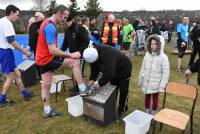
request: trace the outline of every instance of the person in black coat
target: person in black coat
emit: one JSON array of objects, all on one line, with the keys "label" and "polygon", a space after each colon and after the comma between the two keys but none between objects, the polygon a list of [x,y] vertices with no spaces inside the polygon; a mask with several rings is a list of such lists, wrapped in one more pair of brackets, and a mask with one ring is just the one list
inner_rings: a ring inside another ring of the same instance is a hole
[{"label": "person in black coat", "polygon": [[[37,44],[39,33],[40,26],[44,18],[44,15],[40,12],[36,12],[34,18],[35,16],[35,22],[30,25],[29,30],[29,41],[30,51],[33,51],[34,53],[34,59],[35,57]],[[40,71],[36,65],[38,76],[40,78],[41,78],[41,74]]]},{"label": "person in black coat", "polygon": [[[80,58],[82,59],[83,52],[88,46],[90,42],[90,34],[87,28],[85,27],[81,24],[77,24],[71,15],[69,15],[69,16],[66,22],[65,21],[66,28],[64,32],[65,33],[64,38],[63,44],[62,45],[61,50],[64,51],[68,50],[71,53],[79,51],[77,52],[79,52],[81,56]],[[77,94],[79,90],[77,84],[70,90],[71,92],[71,94],[69,95],[73,96]],[[85,63],[84,65],[84,60],[81,60],[81,65],[82,77],[84,78],[84,69]],[[88,20],[89,22],[89,19]]]},{"label": "person in black coat", "polygon": [[200,85],[200,59],[199,59],[194,63],[190,65],[192,66],[188,67],[190,68],[185,71],[185,75],[186,79],[188,79],[189,81],[189,79],[192,75],[193,73],[197,72],[198,73],[197,80],[198,85]]},{"label": "person in black coat", "polygon": [[[103,45],[98,45],[91,47],[88,48],[84,50],[83,57],[84,58],[86,62],[90,63],[91,71],[89,80],[90,80],[88,85],[93,86],[98,89],[103,86],[110,82],[110,84],[117,86],[117,90],[118,88],[120,93],[119,100],[119,105],[118,109],[117,120],[121,121],[123,113],[127,111],[128,109],[128,94],[129,82],[131,75],[132,68],[132,64],[129,58],[123,54],[118,50],[110,46],[101,44]],[[97,78],[99,75],[101,71],[102,75],[101,77],[98,81]]]},{"label": "person in black coat", "polygon": [[161,34],[158,22],[154,19],[152,19],[151,21],[150,34],[149,32],[150,35],[154,34],[161,35]]},{"label": "person in black coat", "polygon": [[34,56],[35,55],[36,49],[38,38],[40,26],[44,18],[44,15],[40,12],[36,12],[34,18],[35,16],[35,22],[30,25],[29,30],[29,42],[30,50],[34,52]]},{"label": "person in black coat", "polygon": [[193,50],[190,58],[189,65],[190,67],[191,65],[194,61],[197,54],[198,52],[200,58],[200,24],[199,24],[195,26],[194,27],[191,32],[191,38],[193,42]]},{"label": "person in black coat", "polygon": [[67,27],[64,32],[65,33],[64,38],[64,39],[61,49],[62,51],[66,51],[68,48],[70,53],[77,52],[77,50],[80,54],[82,58],[83,51],[88,47],[90,40],[90,38],[89,33],[85,27],[80,24],[77,24],[74,20],[72,16],[69,16],[66,23],[66,27]]},{"label": "person in black coat", "polygon": [[89,29],[91,33],[91,35],[92,35],[97,39],[95,40],[99,40],[100,35],[99,32],[99,31],[96,27],[95,22],[96,24],[96,19],[94,18],[90,18],[90,22]]}]

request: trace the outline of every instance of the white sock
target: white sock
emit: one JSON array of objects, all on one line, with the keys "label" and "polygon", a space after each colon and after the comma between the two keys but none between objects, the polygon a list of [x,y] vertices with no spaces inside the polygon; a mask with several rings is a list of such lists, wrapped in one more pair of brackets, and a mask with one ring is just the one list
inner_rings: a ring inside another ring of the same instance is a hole
[{"label": "white sock", "polygon": [[48,106],[44,106],[44,113],[50,113],[51,109],[50,105]]},{"label": "white sock", "polygon": [[78,84],[79,90],[82,92],[86,90],[86,87],[84,83],[80,84]]},{"label": "white sock", "polygon": [[149,114],[150,113],[150,109],[145,109],[145,112]]},{"label": "white sock", "polygon": [[155,115],[156,113],[156,111],[152,110],[151,113],[151,115]]}]

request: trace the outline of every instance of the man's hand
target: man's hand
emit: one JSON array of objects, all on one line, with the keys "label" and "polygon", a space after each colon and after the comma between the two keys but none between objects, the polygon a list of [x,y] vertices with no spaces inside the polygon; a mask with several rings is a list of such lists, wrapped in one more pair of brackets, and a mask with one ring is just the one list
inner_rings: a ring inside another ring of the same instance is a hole
[{"label": "man's hand", "polygon": [[94,87],[98,90],[100,90],[100,85],[99,87],[98,81],[95,81],[94,83]]},{"label": "man's hand", "polygon": [[93,86],[94,87],[95,80],[94,82],[94,80],[90,80],[88,84],[88,86]]},{"label": "man's hand", "polygon": [[94,34],[98,34],[98,31],[94,31]]},{"label": "man's hand", "polygon": [[185,47],[187,44],[184,42],[182,42],[181,45],[181,47]]},{"label": "man's hand", "polygon": [[70,53],[70,57],[74,59],[79,59],[81,56],[82,55],[78,52],[73,52],[75,53]]},{"label": "man's hand", "polygon": [[28,51],[25,51],[24,53],[27,58],[31,57],[32,53]]},{"label": "man's hand", "polygon": [[185,78],[188,79],[192,76],[192,71],[191,73],[190,69],[187,69],[185,72]]}]

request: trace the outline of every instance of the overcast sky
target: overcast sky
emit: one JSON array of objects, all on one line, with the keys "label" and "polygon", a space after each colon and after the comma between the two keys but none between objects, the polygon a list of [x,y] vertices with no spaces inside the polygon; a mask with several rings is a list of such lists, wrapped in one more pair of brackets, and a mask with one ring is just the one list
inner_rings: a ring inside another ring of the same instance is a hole
[{"label": "overcast sky", "polygon": [[[120,11],[127,10],[131,11],[138,10],[162,10],[166,9],[167,10],[174,9],[193,10],[200,10],[200,0],[99,0],[100,4],[103,9],[103,10],[110,11]],[[22,10],[26,10],[31,9],[34,5],[34,0],[0,0],[0,9],[5,9],[5,7],[9,4],[13,4],[17,6]],[[88,0],[77,0],[79,8],[80,6],[82,10],[83,8],[84,10],[83,5],[86,5],[86,1]],[[69,0],[56,0],[57,2],[57,4],[62,4],[69,5]]]}]

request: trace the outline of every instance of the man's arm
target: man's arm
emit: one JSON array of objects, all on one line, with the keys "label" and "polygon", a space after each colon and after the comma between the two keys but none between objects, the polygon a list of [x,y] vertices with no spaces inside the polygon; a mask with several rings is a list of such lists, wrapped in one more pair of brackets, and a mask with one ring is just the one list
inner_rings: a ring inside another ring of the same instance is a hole
[{"label": "man's arm", "polygon": [[48,45],[49,52],[54,55],[62,57],[77,58],[81,57],[80,56],[80,53],[79,55],[76,53],[72,53],[70,54],[66,53],[63,51],[55,47],[56,39],[56,28],[53,24],[49,24],[45,26],[44,31],[46,37],[46,41]]},{"label": "man's arm", "polygon": [[185,76],[188,80],[192,75],[193,73],[198,72],[200,61],[200,59],[199,59],[194,63],[192,64],[190,68],[185,71]]},{"label": "man's arm", "polygon": [[55,45],[48,45],[49,52],[54,55],[57,56],[63,57],[74,58],[80,58],[81,54],[80,56],[79,52],[71,53],[66,53],[63,51],[55,47]]},{"label": "man's arm", "polygon": [[26,57],[30,57],[32,55],[31,52],[27,51],[19,45],[17,43],[15,40],[10,41],[12,40],[8,41],[13,47],[25,54]]}]

